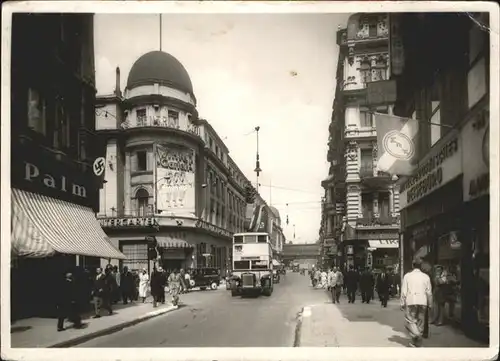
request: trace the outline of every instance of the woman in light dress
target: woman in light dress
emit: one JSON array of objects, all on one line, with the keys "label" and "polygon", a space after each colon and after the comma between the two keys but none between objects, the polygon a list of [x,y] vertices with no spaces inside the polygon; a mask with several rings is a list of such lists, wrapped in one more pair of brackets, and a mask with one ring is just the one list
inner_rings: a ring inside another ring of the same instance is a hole
[{"label": "woman in light dress", "polygon": [[141,299],[144,304],[147,296],[147,292],[149,284],[149,275],[147,274],[147,270],[144,268],[139,276],[139,297],[143,298]]},{"label": "woman in light dress", "polygon": [[321,283],[320,287],[324,289],[327,287],[327,276],[328,276],[327,272],[323,269],[321,273]]}]

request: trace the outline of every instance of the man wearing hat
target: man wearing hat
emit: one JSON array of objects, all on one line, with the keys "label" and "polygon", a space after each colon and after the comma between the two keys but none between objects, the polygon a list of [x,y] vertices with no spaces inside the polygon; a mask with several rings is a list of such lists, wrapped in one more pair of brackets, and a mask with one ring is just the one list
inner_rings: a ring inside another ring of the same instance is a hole
[{"label": "man wearing hat", "polygon": [[405,311],[406,328],[411,338],[409,347],[421,347],[425,320],[426,311],[432,307],[432,290],[430,277],[421,270],[422,266],[422,260],[418,258],[413,261],[413,270],[404,275],[401,290],[401,309]]}]

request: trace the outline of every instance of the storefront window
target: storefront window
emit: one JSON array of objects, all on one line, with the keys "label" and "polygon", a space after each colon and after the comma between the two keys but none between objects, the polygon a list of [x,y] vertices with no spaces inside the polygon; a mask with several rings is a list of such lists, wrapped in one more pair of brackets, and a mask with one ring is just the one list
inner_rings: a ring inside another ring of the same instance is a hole
[{"label": "storefront window", "polygon": [[147,245],[143,243],[139,244],[124,244],[120,246],[121,252],[126,256],[125,260],[121,261],[121,266],[123,267],[127,266],[131,271],[136,270],[140,270],[148,267]]}]

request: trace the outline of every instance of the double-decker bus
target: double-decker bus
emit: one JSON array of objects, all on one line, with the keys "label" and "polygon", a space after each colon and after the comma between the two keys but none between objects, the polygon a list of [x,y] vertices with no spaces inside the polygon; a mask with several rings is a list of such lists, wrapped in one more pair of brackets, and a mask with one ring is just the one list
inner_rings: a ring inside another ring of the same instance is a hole
[{"label": "double-decker bus", "polygon": [[232,268],[232,275],[229,281],[231,293],[233,297],[245,293],[261,293],[267,296],[271,295],[273,291],[273,253],[268,233],[262,232],[253,232],[249,233],[239,233],[233,235],[232,256],[233,261]]}]

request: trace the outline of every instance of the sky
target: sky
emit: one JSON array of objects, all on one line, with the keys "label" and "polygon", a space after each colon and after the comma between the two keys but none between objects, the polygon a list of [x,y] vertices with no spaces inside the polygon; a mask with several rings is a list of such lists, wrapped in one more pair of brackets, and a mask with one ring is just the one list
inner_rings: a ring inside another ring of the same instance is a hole
[{"label": "sky", "polygon": [[[345,27],[349,14],[162,14],[162,50],[176,57],[184,66],[191,77],[200,117],[208,120],[228,147],[230,155],[251,182],[256,183],[255,165],[256,139],[255,127],[259,125],[259,149],[262,172],[259,178],[259,192],[267,202],[279,210],[286,239],[296,243],[314,242],[318,239],[321,217],[321,197],[325,194],[320,182],[327,177],[329,165],[326,160],[329,123],[331,119],[338,51],[336,36],[337,26]],[[144,53],[159,49],[159,14],[95,14],[95,36],[96,79],[98,94],[111,94],[115,86],[115,68],[119,65],[121,72],[121,89],[125,89],[128,74],[134,62]],[[288,214],[289,224],[284,223]]]}]

